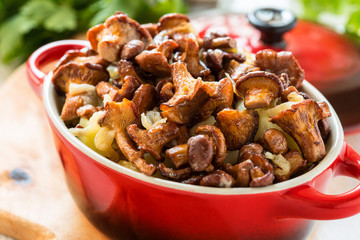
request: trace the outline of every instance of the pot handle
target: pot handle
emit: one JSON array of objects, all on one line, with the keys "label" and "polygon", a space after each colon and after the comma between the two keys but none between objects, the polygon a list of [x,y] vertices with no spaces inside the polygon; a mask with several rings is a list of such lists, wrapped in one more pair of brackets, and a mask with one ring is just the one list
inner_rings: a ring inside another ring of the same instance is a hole
[{"label": "pot handle", "polygon": [[42,88],[45,77],[47,73],[45,73],[40,69],[45,65],[58,60],[63,56],[66,51],[74,49],[80,49],[90,45],[88,42],[83,40],[62,40],[60,41],[56,41],[45,45],[36,50],[27,60],[26,69],[27,74],[29,83],[36,94],[42,99]]},{"label": "pot handle", "polygon": [[[318,191],[313,187],[313,183],[317,179],[313,179],[308,185],[302,185],[294,189],[289,190],[285,195],[288,204],[287,209],[290,208],[290,211],[286,211],[280,218],[301,218],[319,220],[328,220],[344,218],[360,213],[360,184],[353,189],[347,192],[341,194],[333,195],[324,194]],[[328,169],[329,170],[333,170],[333,172],[329,171],[328,173],[323,172],[319,177],[323,174],[331,174],[343,176],[348,176],[360,180],[360,157],[345,141],[342,150],[338,157]]]}]

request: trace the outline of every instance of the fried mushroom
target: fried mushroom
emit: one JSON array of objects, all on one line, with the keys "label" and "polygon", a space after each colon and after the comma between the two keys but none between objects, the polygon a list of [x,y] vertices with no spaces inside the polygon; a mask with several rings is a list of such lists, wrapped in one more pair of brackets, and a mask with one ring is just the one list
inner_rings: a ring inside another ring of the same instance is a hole
[{"label": "fried mushroom", "polygon": [[178,49],[180,51],[185,51],[187,42],[189,38],[199,42],[199,37],[197,32],[196,32],[191,24],[189,19],[186,15],[174,13],[170,13],[172,14],[167,14],[163,16],[159,19],[158,25],[158,29],[159,33],[154,37],[154,41],[156,45],[158,45],[165,40],[170,39],[174,40],[179,46]]},{"label": "fried mushroom", "polygon": [[261,142],[263,143],[263,147],[267,150],[274,154],[283,154],[287,152],[288,148],[287,143],[287,139],[284,133],[276,129],[269,129],[265,131],[264,136]]},{"label": "fried mushroom", "polygon": [[215,146],[213,164],[216,168],[220,168],[222,166],[227,155],[226,148],[225,138],[223,134],[220,130],[220,129],[212,125],[201,125],[197,127],[195,131],[196,135],[204,135],[208,137],[213,143],[214,148]]},{"label": "fried mushroom", "polygon": [[173,83],[175,88],[175,93],[173,97],[168,101],[160,105],[161,113],[162,117],[166,117],[171,121],[180,124],[186,124],[190,122],[194,116],[194,115],[198,114],[199,109],[208,101],[209,97],[207,93],[202,88],[202,82],[200,78],[194,79],[190,73],[188,72],[185,64],[180,62],[176,62],[171,65],[171,74],[173,79]]},{"label": "fried mushroom", "polygon": [[136,79],[135,77],[131,76],[126,76],[124,79],[124,83],[120,89],[115,86],[114,86],[107,82],[102,81],[96,85],[96,91],[98,95],[99,96],[103,99],[106,94],[107,94],[111,97],[111,101],[120,102],[125,98],[130,99],[133,97],[135,91],[139,88],[140,84]]},{"label": "fried mushroom", "polygon": [[89,29],[87,33],[87,38],[89,41],[93,50],[97,51],[102,58],[110,62],[116,61],[120,59],[121,49],[122,51],[123,46],[132,40],[139,40],[144,43],[145,47],[152,43],[152,38],[149,32],[144,28],[140,24],[123,13],[117,13],[106,20],[104,24],[98,25]]},{"label": "fried mushroom", "polygon": [[146,50],[141,53],[135,57],[135,61],[139,64],[142,69],[156,76],[161,77],[170,75],[170,66],[168,60],[171,56],[174,49],[178,47],[178,44],[172,40],[168,40],[161,43],[158,47],[151,50]]},{"label": "fried mushroom", "polygon": [[156,160],[161,161],[164,159],[161,155],[163,147],[169,142],[178,137],[180,133],[179,129],[175,123],[169,122],[165,123],[161,124],[152,128],[148,130],[143,130],[139,128],[136,124],[129,125],[127,128],[127,133],[131,138],[138,146],[139,150],[143,150],[151,154]]},{"label": "fried mushroom", "polygon": [[132,100],[136,106],[139,114],[149,111],[155,108],[158,104],[158,95],[155,89],[155,87],[149,84],[142,84],[135,92]]},{"label": "fried mushroom", "polygon": [[284,89],[283,84],[275,74],[270,73],[262,71],[257,71],[255,72],[251,72],[240,78],[236,83],[236,90],[238,95],[244,99],[244,104],[246,108],[254,109],[259,108],[267,107],[270,105],[271,101],[280,96],[280,95]]},{"label": "fried mushroom", "polygon": [[166,150],[166,155],[174,165],[177,169],[178,168],[188,163],[189,162],[188,157],[187,150],[188,152],[188,147],[187,143],[179,145],[178,145]]},{"label": "fried mushroom", "polygon": [[286,51],[277,52],[273,50],[269,49],[265,49],[260,51],[256,53],[255,58],[255,65],[264,71],[268,71],[274,73],[279,76],[283,73],[287,74],[289,78],[291,86],[295,86],[297,88],[301,86],[304,79],[304,70],[300,66],[297,60],[293,55],[292,52]]},{"label": "fried mushroom", "polygon": [[190,37],[187,41],[185,51],[181,56],[179,60],[180,61],[186,63],[188,71],[196,78],[199,77],[203,78],[210,74],[211,72],[201,60],[200,61],[199,54],[199,47],[198,42],[191,38]]},{"label": "fried mushroom", "polygon": [[115,138],[117,145],[128,161],[132,163],[137,169],[147,175],[153,175],[157,167],[152,164],[148,164],[143,158],[143,152],[136,149],[132,141],[129,137],[126,132],[126,128],[130,125],[136,122],[137,118],[136,107],[134,103],[130,101],[125,98],[122,102],[108,102],[105,106],[105,114],[99,121],[100,126],[105,127],[111,130],[115,130]]},{"label": "fried mushroom", "polygon": [[233,177],[225,172],[221,170],[217,170],[213,172],[212,172],[205,176],[200,179],[199,185],[203,186],[216,187],[227,188],[232,187],[235,185],[235,181]]},{"label": "fried mushroom", "polygon": [[278,125],[279,126],[294,139],[299,146],[304,157],[307,161],[312,162],[316,162],[320,160],[325,156],[326,152],[324,142],[321,136],[320,131],[318,127],[318,120],[326,118],[331,114],[328,110],[323,110],[313,99],[308,99],[296,104],[295,104],[289,109],[287,109],[272,117],[270,121]]},{"label": "fried mushroom", "polygon": [[74,60],[58,66],[54,72],[51,80],[55,88],[58,93],[67,93],[69,90],[69,86],[71,83],[96,85],[99,81],[108,81],[109,77],[109,73],[108,73],[103,65],[95,63],[86,62],[80,61],[82,62],[77,62]]},{"label": "fried mushroom", "polygon": [[158,168],[162,175],[170,179],[177,180],[185,179],[189,177],[190,176],[192,172],[190,168],[190,167],[185,168],[181,169],[174,169],[166,167],[165,164],[161,163],[159,163],[158,166]]},{"label": "fried mushroom", "polygon": [[252,141],[257,131],[259,122],[259,118],[258,113],[254,110],[249,109],[241,111],[236,110],[232,109],[224,109],[217,114],[215,126],[219,128],[224,135],[226,140],[226,145],[228,150],[232,150],[239,149],[246,143]]}]

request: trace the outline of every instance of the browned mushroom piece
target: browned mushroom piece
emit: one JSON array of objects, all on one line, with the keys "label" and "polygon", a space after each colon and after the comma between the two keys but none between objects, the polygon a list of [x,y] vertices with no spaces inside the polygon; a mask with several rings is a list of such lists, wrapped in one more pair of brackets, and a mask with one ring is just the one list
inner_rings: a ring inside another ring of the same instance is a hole
[{"label": "browned mushroom piece", "polygon": [[240,163],[233,166],[229,163],[224,164],[223,168],[227,173],[231,174],[236,181],[236,186],[241,187],[248,187],[251,180],[250,171],[253,167],[254,169],[254,165],[251,160],[247,160],[245,161]]},{"label": "browned mushroom piece", "polygon": [[275,129],[269,129],[265,131],[263,139],[262,138],[263,147],[267,150],[274,154],[283,154],[287,152],[288,148],[287,143],[287,139],[284,133],[279,130]]},{"label": "browned mushroom piece", "polygon": [[61,58],[56,64],[54,69],[53,72],[55,72],[59,67],[68,63],[74,63],[83,64],[87,63],[98,64],[104,67],[108,67],[109,63],[103,59],[94,51],[90,49],[84,48],[83,49],[77,50],[68,50]]},{"label": "browned mushroom piece", "polygon": [[167,39],[173,39],[179,46],[179,51],[184,51],[188,40],[190,38],[194,39],[195,41],[199,41],[199,37],[197,32],[196,32],[191,24],[189,19],[186,15],[174,13],[170,14],[163,15],[159,20],[158,25],[158,29],[159,33],[154,37],[154,41],[157,46],[162,42]]},{"label": "browned mushroom piece", "polygon": [[224,135],[226,140],[226,145],[228,150],[232,150],[239,149],[246,143],[252,141],[257,131],[259,122],[259,116],[256,110],[250,110],[252,109],[240,111],[232,109],[224,109],[217,114],[215,126],[219,128]]},{"label": "browned mushroom piece", "polygon": [[185,51],[181,56],[179,60],[180,61],[186,63],[188,71],[196,78],[199,77],[203,78],[210,74],[211,72],[201,60],[200,61],[199,54],[199,47],[198,42],[191,38],[190,37],[187,41]]},{"label": "browned mushroom piece", "polygon": [[250,172],[252,180],[249,185],[251,187],[260,187],[270,185],[272,184],[274,180],[274,176],[272,172],[269,171],[265,173],[262,171],[260,167],[257,166],[250,170]]},{"label": "browned mushroom piece", "polygon": [[82,96],[78,95],[74,96],[69,96],[68,93],[64,104],[65,105],[63,105],[60,117],[64,122],[68,122],[78,118],[77,110],[81,107],[84,106],[84,99]]},{"label": "browned mushroom piece", "polygon": [[330,124],[328,120],[328,118],[324,118],[326,119],[321,119],[318,121],[318,125],[321,135],[321,136],[324,141],[327,140],[328,137],[330,133]]},{"label": "browned mushroom piece", "polygon": [[168,60],[171,56],[174,49],[178,47],[177,43],[172,40],[168,40],[161,43],[158,47],[151,50],[145,50],[135,57],[136,62],[138,63],[143,70],[152,74],[159,77],[168,76],[170,75],[170,65],[168,64]]},{"label": "browned mushroom piece", "polygon": [[305,159],[310,162],[316,162],[320,160],[325,156],[326,152],[324,142],[321,136],[320,131],[318,127],[318,121],[328,117],[330,113],[325,110],[318,105],[314,100],[309,99],[293,105],[290,109],[287,109],[272,117],[269,121],[273,122],[279,126],[294,139],[299,146]]},{"label": "browned mushroom piece", "polygon": [[240,149],[238,157],[238,162],[240,162],[245,161],[249,153],[250,154],[263,154],[263,148],[260,144],[256,143],[250,143],[245,145]]},{"label": "browned mushroom piece", "polygon": [[158,27],[156,23],[145,23],[147,24],[142,24],[141,26],[148,31],[153,38],[158,34]]},{"label": "browned mushroom piece", "polygon": [[165,84],[164,84],[160,91],[159,96],[160,94],[160,98],[162,102],[166,102],[170,100],[174,95],[174,91],[175,91],[174,85],[170,82],[169,82]]},{"label": "browned mushroom piece", "polygon": [[187,126],[183,125],[184,126],[179,126],[180,134],[175,140],[174,138],[174,142],[178,145],[187,143],[188,139],[191,137],[190,132]]},{"label": "browned mushroom piece", "polygon": [[216,187],[227,188],[232,187],[235,185],[235,181],[233,177],[225,172],[221,170],[217,170],[213,172],[212,172],[205,176],[201,178],[200,183],[198,183],[202,186]]},{"label": "browned mushroom piece", "polygon": [[137,124],[133,124],[127,127],[127,133],[131,138],[138,146],[138,150],[144,150],[152,155],[156,160],[161,161],[164,159],[161,155],[163,147],[169,142],[176,138],[180,133],[179,129],[175,123],[170,122],[166,122],[152,128],[148,130],[143,130],[138,128]]},{"label": "browned mushroom piece", "polygon": [[208,119],[212,114],[222,110],[222,109],[231,107],[233,100],[234,93],[233,90],[233,85],[230,79],[225,78],[217,82],[204,82],[202,87],[206,92],[209,97],[208,101],[203,105],[196,117],[198,121],[202,121]]},{"label": "browned mushroom piece", "polygon": [[155,87],[149,84],[142,84],[135,92],[132,100],[136,106],[138,111],[138,114],[141,114],[147,111],[149,111],[155,108],[158,104],[158,95],[155,89]]},{"label": "browned mushroom piece", "polygon": [[260,68],[247,63],[239,63],[239,62],[235,60],[231,60],[230,62],[225,69],[225,72],[229,74],[232,80],[236,82],[242,77],[246,75],[248,73],[261,70],[260,69]]},{"label": "browned mushroom piece", "polygon": [[187,152],[188,150],[188,145],[186,144],[180,144],[182,145],[178,145],[167,150],[166,151],[166,155],[174,165],[177,169],[178,168],[188,163],[189,163]]},{"label": "browned mushroom piece", "polygon": [[205,49],[211,49],[220,48],[231,49],[236,48],[236,40],[228,36],[229,35],[224,33],[211,31],[205,34],[204,39],[203,45]]},{"label": "browned mushroom piece", "polygon": [[238,162],[240,163],[247,160],[251,160],[255,166],[259,166],[264,173],[269,172],[273,173],[274,171],[273,167],[265,157],[265,156],[262,151],[263,149],[259,144],[255,144],[253,143],[251,144],[245,145],[240,149],[238,157]]},{"label": "browned mushroom piece", "polygon": [[124,98],[123,101],[119,103],[117,102],[108,102],[105,106],[105,114],[99,121],[100,126],[108,128],[115,131],[115,136],[116,142],[119,148],[126,158],[130,162],[140,171],[147,175],[153,175],[157,167],[152,164],[148,164],[143,158],[143,152],[136,149],[132,141],[129,137],[126,132],[126,128],[130,125],[136,122],[137,118],[136,107],[134,103]]},{"label": "browned mushroom piece", "polygon": [[201,79],[194,79],[190,73],[188,72],[185,64],[180,62],[176,62],[171,65],[171,74],[173,79],[173,83],[175,88],[175,93],[173,97],[168,101],[160,105],[161,113],[162,117],[167,117],[167,119],[173,122],[180,124],[186,124],[190,122],[194,116],[194,115],[198,114],[200,108],[208,101],[209,97],[205,90],[202,87],[203,83],[202,83]]},{"label": "browned mushroom piece", "polygon": [[189,178],[182,181],[181,182],[181,183],[193,185],[198,185],[200,184],[200,180],[205,176],[202,174],[198,174],[200,175],[193,175],[189,177]]},{"label": "browned mushroom piece", "polygon": [[145,49],[145,45],[142,41],[138,40],[131,40],[131,41],[125,44],[121,52],[121,54],[120,58],[126,60],[130,60],[134,58]]},{"label": "browned mushroom piece", "polygon": [[62,93],[67,93],[69,90],[69,86],[71,83],[96,85],[99,81],[108,81],[109,77],[109,73],[108,73],[103,65],[94,63],[69,61],[69,62],[64,64],[57,67],[53,74],[52,78],[52,82],[57,92]]},{"label": "browned mushroom piece", "polygon": [[128,61],[124,60],[120,60],[117,65],[118,69],[119,79],[114,79],[113,81],[115,85],[119,86],[123,85],[125,77],[130,76],[135,78],[138,82],[142,84],[146,84],[146,83],[139,75],[136,71],[133,65]]},{"label": "browned mushroom piece", "polygon": [[294,93],[299,94],[299,92],[294,86],[290,86],[285,89],[284,90],[281,94],[281,98],[282,102],[284,102],[289,101],[288,97],[289,95]]},{"label": "browned mushroom piece", "polygon": [[276,75],[274,74],[262,71],[257,71],[255,72],[251,72],[240,78],[236,83],[236,89],[237,93],[240,97],[244,98],[244,103],[245,107],[251,109],[267,107],[270,105],[271,101],[280,96],[280,95],[284,89],[282,83]]},{"label": "browned mushroom piece", "polygon": [[97,51],[102,58],[110,62],[118,61],[120,58],[121,51],[124,45],[132,40],[138,40],[142,41],[145,45],[145,47],[151,43],[152,43],[152,38],[149,32],[144,28],[140,24],[134,20],[129,18],[126,14],[121,13],[117,13],[106,20],[104,24],[101,24],[89,29],[87,33],[87,38],[90,42],[93,50]]},{"label": "browned mushroom piece", "polygon": [[188,167],[181,169],[174,169],[166,167],[163,163],[159,163],[158,165],[158,169],[159,169],[161,174],[166,177],[170,179],[177,180],[179,180],[187,178],[191,175],[192,171],[191,171],[190,167]]},{"label": "browned mushroom piece", "polygon": [[204,135],[208,137],[212,141],[215,148],[214,154],[215,154],[213,162],[214,167],[216,168],[220,168],[222,166],[227,155],[226,148],[225,138],[222,132],[216,127],[212,125],[201,125],[197,127],[195,131],[196,135]]},{"label": "browned mushroom piece", "polygon": [[284,155],[284,158],[289,162],[290,166],[290,168],[288,172],[284,174],[276,174],[279,173],[275,171],[275,176],[276,180],[280,182],[283,181],[287,180],[295,173],[304,167],[306,163],[306,160],[303,159],[300,153],[296,150],[292,150],[290,151]]},{"label": "browned mushroom piece", "polygon": [[207,137],[203,135],[197,135],[190,138],[189,139],[187,143],[188,147],[187,148],[187,156],[191,169],[195,172],[201,172],[206,170],[210,165],[212,161],[214,153],[213,150],[214,149],[213,142]]},{"label": "browned mushroom piece", "polygon": [[262,71],[269,71],[277,75],[281,75],[282,73],[286,73],[289,78],[291,86],[295,86],[297,88],[301,86],[304,79],[304,70],[300,66],[298,62],[291,52],[287,51],[276,52],[276,51],[269,49],[265,49],[267,50],[262,50],[256,53],[255,58],[256,58],[255,65],[259,67]]},{"label": "browned mushroom piece", "polygon": [[96,91],[99,97],[103,99],[106,94],[107,94],[111,97],[111,101],[120,102],[125,98],[130,99],[133,97],[135,91],[139,88],[140,84],[136,79],[135,77],[131,76],[126,76],[124,79],[124,83],[120,89],[114,86],[109,83],[104,81],[100,82],[96,85]]},{"label": "browned mushroom piece", "polygon": [[223,55],[224,57],[223,51],[222,51],[219,49],[214,49],[216,50],[210,49],[209,49],[204,53],[205,55],[205,60],[207,65],[211,70],[214,73],[221,72],[219,71],[223,70],[223,64],[222,66],[223,60]]},{"label": "browned mushroom piece", "polygon": [[286,73],[281,73],[279,77],[280,81],[283,83],[284,89],[288,88],[290,84],[290,80],[288,74]]}]

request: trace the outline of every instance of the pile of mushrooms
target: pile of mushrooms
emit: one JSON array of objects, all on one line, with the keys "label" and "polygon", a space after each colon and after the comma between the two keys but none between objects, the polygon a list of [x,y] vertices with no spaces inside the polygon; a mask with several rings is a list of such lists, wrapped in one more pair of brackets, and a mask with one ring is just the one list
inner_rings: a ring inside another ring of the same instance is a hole
[{"label": "pile of mushrooms", "polygon": [[[304,72],[291,52],[278,52],[271,50],[262,50],[255,54],[245,54],[236,47],[236,41],[227,34],[219,32],[208,32],[202,40],[194,29],[187,16],[179,14],[167,14],[160,18],[158,23],[140,24],[123,13],[116,13],[101,24],[89,29],[87,36],[92,48],[68,51],[56,66],[52,79],[55,89],[64,99],[61,117],[67,126],[80,134],[95,114],[99,119],[95,123],[97,130],[91,135],[95,142],[93,149],[114,161],[143,173],[183,183],[215,187],[260,187],[284,181],[302,174],[315,166],[326,154],[325,141],[330,131],[327,119],[331,114],[326,103],[317,102],[299,90],[304,79]],[[110,148],[112,154],[106,155],[105,150]],[[114,152],[119,156],[111,158]]]}]

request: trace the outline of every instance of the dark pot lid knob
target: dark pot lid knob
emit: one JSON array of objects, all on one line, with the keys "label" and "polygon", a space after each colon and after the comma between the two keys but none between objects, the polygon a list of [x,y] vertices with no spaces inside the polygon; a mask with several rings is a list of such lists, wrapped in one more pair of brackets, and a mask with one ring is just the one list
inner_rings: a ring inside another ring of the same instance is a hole
[{"label": "dark pot lid knob", "polygon": [[283,39],[283,34],[295,27],[297,21],[295,15],[291,11],[287,10],[278,9],[272,8],[262,8],[251,12],[248,15],[248,19],[251,25],[253,26],[261,32],[261,41],[265,44],[271,45],[276,48],[284,48],[287,47],[285,43]]}]

